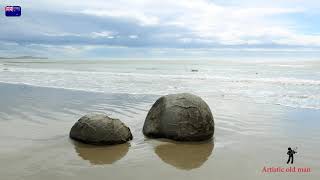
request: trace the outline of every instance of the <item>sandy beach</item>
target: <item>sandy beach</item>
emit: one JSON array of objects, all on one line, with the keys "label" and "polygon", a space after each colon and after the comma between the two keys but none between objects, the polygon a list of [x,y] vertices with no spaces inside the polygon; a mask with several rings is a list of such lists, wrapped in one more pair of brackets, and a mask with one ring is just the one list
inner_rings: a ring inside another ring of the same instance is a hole
[{"label": "sandy beach", "polygon": [[[0,137],[1,141],[0,152],[1,174],[2,178],[7,180],[74,179],[99,179],[103,178],[118,179],[161,179],[165,178],[184,179],[299,179],[317,179],[319,175],[319,123],[320,111],[315,109],[295,108],[278,105],[252,102],[249,98],[201,94],[211,108],[215,118],[216,128],[214,139],[205,142],[193,143],[179,143],[162,139],[154,140],[144,137],[141,131],[146,114],[153,103],[160,95],[113,93],[102,93],[32,86],[20,84],[0,83],[1,100],[0,111]],[[120,119],[130,126],[134,139],[126,144],[106,147],[86,145],[69,139],[68,134],[71,127],[77,119],[89,112],[103,112]],[[294,166],[311,168],[312,172],[308,173],[262,173],[263,167],[291,167],[285,163],[287,159],[286,150],[288,146],[297,146],[299,152],[296,156]]]}]

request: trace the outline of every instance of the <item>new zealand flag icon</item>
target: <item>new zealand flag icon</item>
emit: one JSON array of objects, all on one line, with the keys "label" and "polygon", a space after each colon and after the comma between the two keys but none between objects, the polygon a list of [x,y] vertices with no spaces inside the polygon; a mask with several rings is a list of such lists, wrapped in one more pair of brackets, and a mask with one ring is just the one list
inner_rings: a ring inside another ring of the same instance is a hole
[{"label": "new zealand flag icon", "polygon": [[19,6],[6,6],[5,9],[5,15],[8,16],[21,16],[21,7]]}]

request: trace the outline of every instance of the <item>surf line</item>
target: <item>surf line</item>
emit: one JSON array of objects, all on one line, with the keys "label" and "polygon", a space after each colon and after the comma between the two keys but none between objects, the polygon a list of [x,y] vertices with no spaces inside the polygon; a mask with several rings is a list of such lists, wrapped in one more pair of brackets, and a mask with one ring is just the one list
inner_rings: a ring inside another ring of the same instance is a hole
[{"label": "surf line", "polygon": [[265,173],[311,173],[312,171],[310,167],[297,167],[293,166],[295,167],[263,167],[262,172]]}]

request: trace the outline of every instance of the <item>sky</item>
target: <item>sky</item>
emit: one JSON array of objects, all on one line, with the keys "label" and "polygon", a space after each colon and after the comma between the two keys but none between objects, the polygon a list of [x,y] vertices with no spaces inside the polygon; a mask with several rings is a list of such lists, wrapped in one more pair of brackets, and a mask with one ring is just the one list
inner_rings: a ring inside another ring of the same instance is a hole
[{"label": "sky", "polygon": [[[73,0],[1,0],[0,4],[3,14],[0,18],[0,57],[7,57],[24,55],[41,56],[52,58],[162,58],[200,58],[254,56],[287,56],[320,57],[320,0],[314,0],[182,0],[89,0],[85,1]],[[4,12],[4,7],[9,5],[18,5],[22,7],[22,17],[5,17]]]}]

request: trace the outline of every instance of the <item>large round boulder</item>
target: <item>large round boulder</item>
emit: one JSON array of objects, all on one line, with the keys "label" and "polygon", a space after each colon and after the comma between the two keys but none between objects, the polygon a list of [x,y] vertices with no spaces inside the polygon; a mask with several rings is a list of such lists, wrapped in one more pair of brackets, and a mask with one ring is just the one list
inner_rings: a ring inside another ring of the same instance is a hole
[{"label": "large round boulder", "polygon": [[198,96],[187,93],[182,93],[180,94],[173,94],[164,96],[158,99],[153,105],[148,114],[144,123],[143,130],[144,135],[155,138],[166,138],[181,141],[197,141],[206,140],[212,138],[214,131],[214,120],[210,109],[208,105]]},{"label": "large round boulder", "polygon": [[103,145],[121,144],[133,139],[130,129],[123,123],[118,119],[111,118],[104,114],[90,114],[82,117],[77,121],[71,129],[70,134],[71,138],[88,144]]}]

